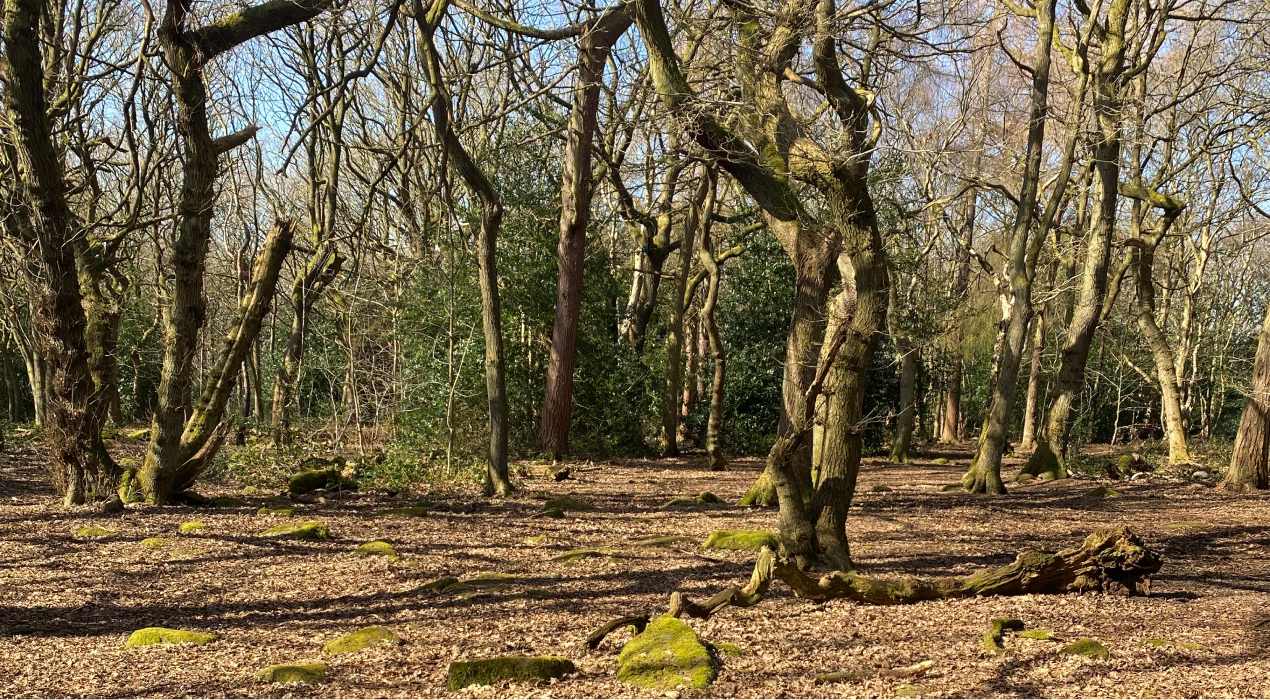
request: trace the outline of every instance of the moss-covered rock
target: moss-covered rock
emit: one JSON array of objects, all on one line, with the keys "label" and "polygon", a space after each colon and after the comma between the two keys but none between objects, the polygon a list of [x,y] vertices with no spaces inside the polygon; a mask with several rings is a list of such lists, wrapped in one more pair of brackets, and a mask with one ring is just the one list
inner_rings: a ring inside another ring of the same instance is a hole
[{"label": "moss-covered rock", "polygon": [[376,646],[388,644],[396,645],[402,643],[400,637],[390,629],[380,626],[370,626],[358,630],[327,643],[323,647],[323,652],[327,654],[336,654],[349,653]]},{"label": "moss-covered rock", "polygon": [[552,679],[577,672],[573,662],[565,658],[552,656],[536,657],[513,656],[453,662],[449,666],[447,684],[448,690],[453,692],[472,685],[490,685],[504,681],[524,683],[529,682],[545,683]]},{"label": "moss-covered rock", "polygon": [[141,540],[140,544],[144,547],[152,549],[157,549],[165,547],[170,543],[170,539],[159,537],[152,537]]},{"label": "moss-covered rock", "polygon": [[301,472],[295,475],[289,480],[287,490],[291,495],[302,495],[319,489],[334,488],[341,485],[341,470],[335,467],[324,469],[313,469]]},{"label": "moss-covered rock", "polygon": [[466,589],[467,588],[459,579],[452,577],[442,577],[426,583],[417,588],[415,592],[426,593],[431,593],[452,592]]},{"label": "moss-covered rock", "polygon": [[704,548],[756,552],[767,546],[775,550],[780,545],[777,536],[769,531],[745,530],[719,530],[711,533],[703,543]]},{"label": "moss-covered rock", "polygon": [[623,648],[618,659],[618,680],[647,690],[673,690],[680,686],[699,689],[707,688],[717,677],[718,662],[689,626],[676,618],[666,615],[651,622],[644,631],[629,641]]},{"label": "moss-covered rock", "polygon": [[418,518],[425,517],[429,514],[427,508],[423,506],[414,506],[412,507],[406,507],[381,510],[374,513],[374,517],[381,518]]},{"label": "moss-covered rock", "polygon": [[245,501],[231,496],[219,496],[211,499],[209,506],[219,508],[240,507],[244,507],[248,505]]},{"label": "moss-covered rock", "polygon": [[1116,498],[1121,497],[1121,494],[1108,486],[1101,486],[1091,490],[1085,494],[1085,498]]},{"label": "moss-covered rock", "polygon": [[684,507],[688,507],[696,505],[696,499],[684,497],[677,497],[665,503],[660,507],[663,509],[668,509]]},{"label": "moss-covered rock", "polygon": [[396,559],[398,556],[394,546],[389,542],[382,540],[374,540],[358,546],[353,552],[360,556],[383,556]]},{"label": "moss-covered rock", "polygon": [[738,658],[742,656],[742,649],[738,645],[726,642],[719,642],[717,643],[709,643],[708,645],[712,650],[716,652],[716,656],[720,654],[734,658]]},{"label": "moss-covered rock", "polygon": [[1070,643],[1061,650],[1064,654],[1088,657],[1105,660],[1109,659],[1109,652],[1106,647],[1096,640],[1089,638],[1083,638]]},{"label": "moss-covered rock", "polygon": [[208,526],[204,523],[196,521],[189,521],[179,525],[178,529],[181,534],[195,534],[206,530]]},{"label": "moss-covered rock", "polygon": [[549,518],[556,519],[563,519],[565,516],[565,510],[558,508],[549,508],[544,511],[544,515]]},{"label": "moss-covered rock", "polygon": [[329,540],[329,529],[324,523],[311,521],[299,523],[286,523],[270,528],[262,533],[263,537],[268,537],[307,540]]},{"label": "moss-covered rock", "polygon": [[126,509],[124,502],[120,497],[116,496],[104,501],[101,507],[102,515],[116,515],[124,513]]},{"label": "moss-covered rock", "polygon": [[275,508],[263,507],[257,511],[257,516],[273,516],[290,518],[294,516],[295,512],[294,508],[284,507]]},{"label": "moss-covered rock", "polygon": [[545,502],[544,509],[549,510],[574,511],[592,511],[596,509],[594,505],[589,502],[568,496],[556,497]]},{"label": "moss-covered rock", "polygon": [[703,491],[696,497],[695,502],[698,505],[706,505],[721,504],[725,502],[712,492],[707,491]]},{"label": "moss-covered rock", "polygon": [[1016,476],[1014,480],[1019,483],[1026,483],[1035,480],[1036,476],[1032,474],[1021,473]]},{"label": "moss-covered rock", "polygon": [[115,537],[119,535],[119,531],[94,525],[80,528],[75,533],[77,537],[81,537],[102,539]]},{"label": "moss-covered rock", "polygon": [[946,465],[950,463],[949,459],[945,457],[940,457],[933,460],[932,461],[933,464]]},{"label": "moss-covered rock", "polygon": [[124,432],[125,437],[132,440],[143,440],[148,441],[150,438],[150,428],[144,428]]},{"label": "moss-covered rock", "polygon": [[217,634],[157,627],[150,627],[134,631],[129,637],[125,644],[126,648],[157,645],[182,644],[186,643],[198,646],[210,644],[218,639]]},{"label": "moss-covered rock", "polygon": [[1051,630],[1045,629],[1035,629],[1033,630],[1026,630],[1018,632],[1018,636],[1038,640],[1053,640],[1053,634]]},{"label": "moss-covered rock", "polygon": [[260,669],[255,676],[258,681],[268,683],[315,683],[321,681],[325,676],[329,668],[325,663],[306,663],[302,664],[283,664],[270,666]]}]

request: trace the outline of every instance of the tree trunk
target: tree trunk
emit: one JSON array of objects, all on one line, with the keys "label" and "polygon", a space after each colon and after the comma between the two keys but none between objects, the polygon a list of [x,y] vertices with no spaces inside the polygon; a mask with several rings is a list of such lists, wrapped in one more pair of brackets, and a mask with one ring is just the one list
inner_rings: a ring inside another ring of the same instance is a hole
[{"label": "tree trunk", "polygon": [[1036,445],[1036,427],[1038,419],[1038,405],[1040,398],[1040,383],[1046,328],[1047,313],[1043,311],[1035,317],[1032,339],[1032,354],[1024,417],[1024,422],[1020,448],[1025,451],[1033,450]]},{"label": "tree trunk", "polygon": [[277,444],[287,445],[291,444],[292,400],[304,351],[309,319],[313,305],[329,285],[339,274],[345,259],[331,243],[324,241],[310,257],[302,273],[294,279],[290,299],[294,311],[291,330],[283,358],[276,372],[270,422],[273,439]]},{"label": "tree trunk", "polygon": [[1191,462],[1187,444],[1186,429],[1183,420],[1173,353],[1165,336],[1155,319],[1155,293],[1153,277],[1155,251],[1164,234],[1163,229],[1160,234],[1136,250],[1135,278],[1137,283],[1137,297],[1135,308],[1137,322],[1150,349],[1156,366],[1165,434],[1169,448],[1169,465],[1175,465]]},{"label": "tree trunk", "polygon": [[604,14],[595,24],[584,30],[579,42],[578,71],[575,82],[562,171],[561,215],[559,220],[558,271],[557,296],[539,437],[539,448],[557,459],[568,453],[577,334],[581,307],[586,235],[591,212],[592,186],[592,149],[604,69],[613,43],[624,33],[631,23],[630,13],[623,8]]},{"label": "tree trunk", "polygon": [[710,225],[706,221],[702,231],[701,243],[697,251],[698,257],[708,277],[708,287],[705,300],[699,312],[699,321],[705,333],[714,362],[709,413],[705,445],[711,471],[725,471],[729,468],[721,446],[727,357],[717,325],[715,314],[721,282],[721,264],[715,257]]},{"label": "tree trunk", "polygon": [[1270,305],[1268,305],[1254,360],[1249,392],[1234,443],[1230,467],[1219,487],[1225,490],[1239,492],[1270,488]]},{"label": "tree trunk", "polygon": [[[959,311],[954,320],[954,325],[949,338],[948,357],[949,366],[945,376],[944,403],[940,428],[940,442],[946,444],[956,443],[962,439],[962,429],[960,405],[961,401],[963,364],[962,347],[964,330],[962,326],[963,314]],[[977,190],[972,188],[966,193],[965,214],[957,257],[955,276],[951,294],[959,303],[966,298],[969,288],[971,256],[977,212]]]},{"label": "tree trunk", "polygon": [[666,372],[662,395],[659,440],[661,455],[665,457],[678,456],[678,429],[683,367],[682,358],[684,339],[684,318],[685,310],[692,300],[687,297],[689,290],[689,279],[697,229],[709,220],[713,210],[714,194],[710,178],[702,177],[701,182],[694,196],[684,224],[683,239],[680,248],[679,269],[675,271],[675,285],[668,322]]},{"label": "tree trunk", "polygon": [[896,432],[889,460],[894,463],[905,464],[909,462],[911,445],[915,424],[915,408],[917,365],[917,351],[907,341],[897,339],[896,346],[901,356],[900,411],[897,419]]}]

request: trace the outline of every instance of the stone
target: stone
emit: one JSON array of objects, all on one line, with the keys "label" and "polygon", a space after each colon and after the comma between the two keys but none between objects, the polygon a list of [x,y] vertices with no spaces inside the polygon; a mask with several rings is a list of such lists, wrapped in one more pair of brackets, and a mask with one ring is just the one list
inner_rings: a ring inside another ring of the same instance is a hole
[{"label": "stone", "polygon": [[337,654],[350,653],[381,645],[398,645],[403,642],[398,635],[388,628],[380,626],[369,626],[361,629],[331,641],[323,646],[323,652],[327,654]]},{"label": "stone", "polygon": [[189,521],[179,525],[178,529],[181,534],[195,534],[206,530],[208,526],[204,523],[196,521]]},{"label": "stone", "polygon": [[695,501],[696,505],[722,504],[724,501],[716,495],[708,491],[703,491],[696,497]]},{"label": "stone", "polygon": [[94,525],[81,528],[76,531],[76,536],[80,537],[99,538],[111,538],[119,535],[119,531]]},{"label": "stone", "polygon": [[505,681],[522,683],[531,682],[543,683],[577,672],[573,662],[565,658],[553,656],[532,657],[520,656],[494,658],[452,662],[449,666],[447,677],[447,686],[449,691],[454,692],[470,686],[486,686]]},{"label": "stone", "polygon": [[774,550],[780,545],[777,536],[769,531],[743,530],[720,530],[711,533],[703,543],[703,548],[758,552],[766,545]]},{"label": "stone", "polygon": [[105,501],[101,507],[101,513],[104,515],[113,515],[120,514],[125,512],[125,505],[122,499],[118,497],[114,497]]},{"label": "stone", "polygon": [[283,664],[270,666],[260,669],[255,676],[258,681],[268,683],[316,683],[324,678],[329,668],[325,663],[305,663],[303,664]]},{"label": "stone", "polygon": [[275,508],[263,507],[257,511],[257,516],[274,516],[290,518],[294,516],[295,512],[294,508],[284,507]]},{"label": "stone", "polygon": [[1060,651],[1065,654],[1095,658],[1103,660],[1109,660],[1109,652],[1106,647],[1096,640],[1089,638],[1083,638],[1070,643]]},{"label": "stone", "polygon": [[396,551],[392,544],[383,540],[373,540],[357,547],[353,552],[360,556],[382,556],[396,559],[398,556]]},{"label": "stone", "polygon": [[1197,470],[1191,474],[1191,479],[1194,481],[1209,481],[1211,478],[1211,474],[1207,471],[1201,470]]},{"label": "stone", "polygon": [[644,631],[629,641],[618,656],[618,679],[626,683],[647,690],[673,690],[681,686],[697,689],[707,688],[717,677],[718,661],[687,624],[667,614],[651,622]]},{"label": "stone", "polygon": [[308,540],[324,540],[329,539],[329,529],[323,522],[305,522],[301,523],[286,523],[270,528],[261,534],[266,537]]},{"label": "stone", "polygon": [[141,540],[140,544],[144,547],[151,549],[159,549],[169,544],[170,540],[166,538],[158,537],[152,537]]},{"label": "stone", "polygon": [[125,644],[127,648],[145,646],[177,644],[190,644],[202,647],[219,639],[217,634],[158,627],[150,627],[134,631],[129,637]]},{"label": "stone", "polygon": [[287,489],[290,494],[295,495],[307,494],[315,490],[338,487],[341,483],[341,472],[339,468],[332,467],[327,469],[313,469],[296,474],[289,480]]},{"label": "stone", "polygon": [[543,508],[547,510],[576,511],[592,511],[596,509],[594,505],[588,502],[568,496],[562,496],[546,501]]}]

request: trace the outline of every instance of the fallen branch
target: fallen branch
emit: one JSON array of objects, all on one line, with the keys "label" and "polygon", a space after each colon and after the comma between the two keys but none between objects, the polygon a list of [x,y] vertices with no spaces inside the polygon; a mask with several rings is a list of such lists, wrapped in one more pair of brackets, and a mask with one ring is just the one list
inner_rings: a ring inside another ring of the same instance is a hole
[{"label": "fallen branch", "polygon": [[843,599],[878,605],[904,605],[923,601],[985,596],[1101,592],[1117,595],[1145,595],[1149,593],[1151,576],[1158,572],[1163,559],[1128,528],[1100,530],[1088,536],[1081,546],[1056,553],[1025,552],[1009,565],[981,571],[963,578],[881,580],[836,571],[817,577],[798,568],[794,563],[778,559],[769,547],[764,547],[760,553],[750,582],[744,589],[728,588],[700,606],[678,591],[671,595],[669,615],[677,617],[685,614],[704,619],[728,605],[747,607],[757,604],[765,594],[773,575],[791,587],[796,596],[816,601]]},{"label": "fallen branch", "polygon": [[649,614],[642,614],[621,617],[606,623],[591,633],[586,640],[587,649],[595,650],[608,635],[618,629],[629,626],[635,627],[637,633],[643,632],[649,622],[650,618]]}]

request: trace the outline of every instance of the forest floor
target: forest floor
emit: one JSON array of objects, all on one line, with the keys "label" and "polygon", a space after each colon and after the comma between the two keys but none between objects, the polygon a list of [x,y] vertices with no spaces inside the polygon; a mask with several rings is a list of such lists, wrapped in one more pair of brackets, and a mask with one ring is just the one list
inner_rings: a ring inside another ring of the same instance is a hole
[{"label": "forest floor", "polygon": [[[297,507],[296,520],[320,520],[331,529],[329,541],[276,541],[259,535],[281,519],[256,514],[266,499],[208,485],[204,493],[238,495],[250,506],[212,509],[131,507],[123,516],[57,507],[32,449],[0,456],[0,696],[489,697],[647,696],[615,679],[616,655],[631,634],[622,629],[589,653],[582,644],[588,633],[611,618],[642,611],[664,612],[670,591],[684,590],[698,600],[749,579],[753,554],[702,549],[699,542],[717,528],[773,529],[774,512],[723,505],[662,509],[668,500],[709,490],[733,504],[761,471],[760,459],[737,459],[727,474],[700,469],[700,460],[615,460],[587,465],[568,482],[530,475],[522,497],[498,502],[472,491],[431,495],[433,510],[424,518],[375,518],[374,510],[414,503],[413,499],[350,493]],[[1182,481],[1115,483],[1119,498],[1091,498],[1084,494],[1106,480],[1076,479],[1016,486],[1005,497],[978,497],[939,488],[958,480],[970,454],[955,450],[900,466],[867,460],[849,524],[854,556],[867,574],[878,576],[941,576],[1007,563],[1022,549],[1056,550],[1076,545],[1095,528],[1128,524],[1166,557],[1149,598],[1122,598],[1094,594],[984,598],[890,607],[798,600],[778,581],[762,604],[689,622],[704,640],[739,645],[741,656],[723,658],[719,679],[706,691],[683,691],[683,696],[756,697],[1270,697],[1270,497],[1232,496]],[[578,673],[548,686],[504,685],[445,692],[450,661],[510,654],[563,655],[576,661]],[[149,625],[215,632],[220,639],[208,646],[124,647],[129,633]],[[406,643],[324,658],[323,643],[366,625],[390,626]],[[1056,642],[1008,636],[1006,654],[987,655],[980,641],[992,618],[1009,615],[1053,632]],[[257,683],[254,672],[265,665],[322,660],[331,668],[321,684],[273,686]],[[851,668],[890,669],[933,661],[921,677],[815,685],[817,674]],[[493,572],[515,576],[495,586],[441,594],[418,590],[429,580]],[[596,507],[558,519],[542,518],[541,491],[583,499]],[[1063,642],[1085,637],[1098,638],[1111,652],[1108,661],[1062,655]],[[393,543],[399,559],[355,557],[354,547],[380,537]],[[639,539],[679,535],[692,539],[664,547],[634,547]],[[91,524],[120,531],[113,538],[87,539],[74,533]],[[585,547],[605,553],[563,565],[552,558]],[[194,535],[177,534],[179,524],[196,520],[208,526]],[[155,536],[168,539],[154,549],[141,543]]]}]

